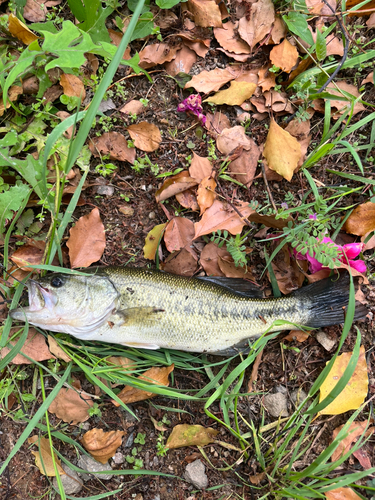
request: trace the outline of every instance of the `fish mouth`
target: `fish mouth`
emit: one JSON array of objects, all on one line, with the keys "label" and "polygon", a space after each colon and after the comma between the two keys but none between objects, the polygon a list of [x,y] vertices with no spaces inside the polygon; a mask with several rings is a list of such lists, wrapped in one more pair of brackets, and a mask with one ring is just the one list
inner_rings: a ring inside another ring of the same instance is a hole
[{"label": "fish mouth", "polygon": [[48,291],[42,287],[39,283],[33,280],[29,280],[27,283],[28,291],[29,306],[15,309],[9,312],[10,316],[14,319],[24,321],[26,316],[30,313],[34,313],[40,311],[44,309],[46,305],[46,298]]}]

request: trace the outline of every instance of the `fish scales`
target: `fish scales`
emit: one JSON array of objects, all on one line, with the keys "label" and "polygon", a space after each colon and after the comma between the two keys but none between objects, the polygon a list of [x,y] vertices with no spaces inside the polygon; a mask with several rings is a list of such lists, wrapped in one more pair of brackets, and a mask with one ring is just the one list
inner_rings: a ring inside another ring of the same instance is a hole
[{"label": "fish scales", "polygon": [[[148,269],[112,266],[112,267],[88,269],[86,275],[52,274],[38,280],[28,282],[29,298],[29,307],[15,309],[10,312],[13,319],[23,320],[28,319],[29,323],[52,331],[68,333],[83,340],[94,340],[150,349],[162,347],[195,352],[232,353],[239,347],[258,337],[266,331],[290,330],[292,323],[309,327],[326,326],[344,322],[349,293],[349,279],[343,275],[339,280],[327,279],[302,288],[291,295],[279,298],[252,298],[234,290],[240,280],[228,280],[215,278],[220,284],[196,278],[188,278]],[[368,311],[358,304],[355,318],[363,317]],[[275,319],[290,322],[281,326],[273,326]]]}]

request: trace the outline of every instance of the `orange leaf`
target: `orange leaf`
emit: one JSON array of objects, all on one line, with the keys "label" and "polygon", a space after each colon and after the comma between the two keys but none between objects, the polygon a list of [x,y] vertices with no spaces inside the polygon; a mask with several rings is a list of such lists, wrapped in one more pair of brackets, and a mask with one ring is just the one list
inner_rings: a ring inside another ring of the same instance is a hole
[{"label": "orange leaf", "polygon": [[134,143],[134,145],[143,151],[150,152],[157,150],[162,140],[160,131],[156,125],[149,123],[144,121],[134,125],[130,125],[127,129]]},{"label": "orange leaf", "polygon": [[104,251],[106,244],[106,242],[104,226],[100,218],[99,210],[95,207],[89,214],[84,216],[79,219],[74,227],[70,229],[69,233],[70,235],[67,245],[69,249],[69,255],[71,266],[72,268],[79,267],[87,267],[100,259]]},{"label": "orange leaf", "polygon": [[4,113],[5,109],[8,109],[11,106],[10,101],[12,102],[17,100],[19,95],[23,93],[23,88],[20,86],[16,85],[9,88],[6,104],[6,108],[4,106],[3,99],[0,100],[0,115],[1,117]]},{"label": "orange leaf", "polygon": [[167,248],[169,252],[177,251],[185,247],[190,246],[194,237],[194,223],[190,220],[186,218],[182,217],[174,217],[168,224],[164,234],[164,240]]},{"label": "orange leaf", "polygon": [[[363,435],[368,424],[367,420],[362,422],[353,422],[347,431],[348,433],[347,437],[341,440],[338,446],[334,452],[331,457],[331,461],[334,462],[347,453],[351,448],[353,443],[355,443],[359,437]],[[344,426],[344,424],[335,429],[332,434],[332,441],[336,438],[338,434]],[[366,432],[366,437],[370,435],[375,431],[375,427],[369,427]]]},{"label": "orange leaf", "polygon": [[84,447],[94,459],[103,464],[105,464],[115,453],[122,443],[122,438],[125,432],[120,430],[106,432],[101,429],[95,428],[84,434],[81,440]]},{"label": "orange leaf", "polygon": [[110,154],[110,159],[114,160],[127,161],[134,165],[136,152],[134,147],[129,148],[127,140],[122,134],[115,132],[108,132],[99,137],[96,137],[91,140],[89,144],[89,148],[93,155],[97,157]]},{"label": "orange leaf", "polygon": [[211,207],[215,199],[216,195],[214,191],[217,185],[215,180],[210,176],[203,178],[198,187],[197,194],[197,202],[201,209],[200,214],[201,215],[209,208]]},{"label": "orange leaf", "polygon": [[177,51],[176,56],[173,60],[164,64],[164,66],[168,74],[172,76],[176,76],[180,72],[188,74],[193,66],[197,60],[197,57],[195,52],[186,46],[184,45],[181,49]]},{"label": "orange leaf", "polygon": [[75,97],[80,97],[82,101],[85,99],[86,95],[85,89],[83,83],[80,78],[72,74],[67,74],[63,73],[60,78],[60,84],[63,88],[65,95]]},{"label": "orange leaf", "polygon": [[188,0],[188,10],[192,13],[194,17],[194,21],[197,26],[204,27],[220,27],[222,26],[220,9],[214,0]]},{"label": "orange leaf", "polygon": [[361,500],[362,497],[361,497],[354,492],[351,488],[340,487],[329,491],[324,493],[326,497],[327,500]]},{"label": "orange leaf", "polygon": [[8,29],[11,34],[19,40],[26,45],[28,45],[39,38],[39,37],[34,34],[26,25],[10,12],[8,19]]},{"label": "orange leaf", "polygon": [[267,161],[269,168],[275,171],[289,181],[292,179],[294,171],[297,167],[301,154],[301,147],[297,140],[290,134],[279,126],[272,118],[264,149],[263,154]]},{"label": "orange leaf", "polygon": [[343,228],[345,232],[357,235],[362,236],[374,230],[375,230],[375,203],[367,202],[356,207],[347,220],[344,225]]},{"label": "orange leaf", "polygon": [[[168,376],[175,369],[173,364],[169,366],[160,368],[158,367],[153,367],[138,377],[138,380],[143,380],[149,383],[161,386],[168,386],[169,384]],[[153,397],[157,396],[157,394],[129,386],[125,386],[118,395],[119,399],[126,404],[144,400]],[[112,400],[112,402],[115,406],[119,406],[119,402]]]},{"label": "orange leaf", "polygon": [[270,59],[272,64],[280,68],[286,72],[290,72],[295,65],[297,64],[299,56],[298,53],[297,48],[293,45],[285,38],[281,44],[277,45],[271,50],[270,55]]},{"label": "orange leaf", "polygon": [[186,83],[185,88],[189,88],[193,87],[196,91],[200,92],[207,93],[214,91],[218,91],[223,85],[234,79],[238,76],[238,72],[234,70],[226,68],[222,69],[217,68],[217,69],[210,71],[205,70],[198,74],[193,76],[193,77],[190,81]]},{"label": "orange leaf", "polygon": [[[241,217],[237,213],[230,205],[216,199],[213,204],[203,215],[201,220],[195,224],[195,239],[203,235],[218,231],[219,230],[226,230],[234,235],[240,233],[245,223]],[[249,207],[248,203],[243,202],[240,204],[236,205],[237,210],[241,213],[242,217],[247,217],[255,211]]]}]

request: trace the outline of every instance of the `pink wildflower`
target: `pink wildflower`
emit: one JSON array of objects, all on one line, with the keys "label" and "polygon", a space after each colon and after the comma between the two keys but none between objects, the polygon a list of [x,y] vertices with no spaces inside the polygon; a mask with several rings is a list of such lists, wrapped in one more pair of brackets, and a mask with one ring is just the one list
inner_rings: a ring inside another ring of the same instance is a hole
[{"label": "pink wildflower", "polygon": [[206,121],[206,117],[203,113],[203,109],[201,103],[201,96],[198,94],[192,94],[179,104],[177,108],[177,112],[190,112],[197,116],[197,117],[202,123],[204,125]]},{"label": "pink wildflower", "polygon": [[[338,257],[341,262],[348,265],[359,272],[362,273],[366,272],[366,266],[363,260],[353,260],[360,254],[363,249],[364,245],[363,243],[351,243],[343,245],[344,246],[336,245],[329,237],[324,237],[321,241],[321,243],[330,243],[335,246],[339,249],[338,253]],[[321,270],[324,266],[313,256],[312,258],[307,252],[304,256],[300,253],[296,253],[296,258],[299,260],[307,260],[309,263],[309,271],[313,274]]]},{"label": "pink wildflower", "polygon": [[313,220],[317,220],[317,215],[315,212],[314,214],[310,214],[309,217],[309,219]]}]

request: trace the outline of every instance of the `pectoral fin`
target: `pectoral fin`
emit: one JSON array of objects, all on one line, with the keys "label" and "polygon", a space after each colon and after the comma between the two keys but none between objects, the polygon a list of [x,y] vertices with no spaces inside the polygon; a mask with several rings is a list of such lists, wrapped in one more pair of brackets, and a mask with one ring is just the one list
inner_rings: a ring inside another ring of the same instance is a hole
[{"label": "pectoral fin", "polygon": [[164,310],[153,307],[137,307],[119,310],[118,310],[109,317],[108,321],[119,327],[124,326],[136,325],[137,323],[141,324],[148,323],[153,320],[157,320],[159,314],[164,312]]},{"label": "pectoral fin", "polygon": [[129,347],[138,348],[140,348],[152,350],[156,350],[160,348],[161,347],[155,344],[144,343],[130,342],[122,342],[121,345]]}]

